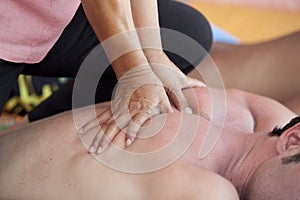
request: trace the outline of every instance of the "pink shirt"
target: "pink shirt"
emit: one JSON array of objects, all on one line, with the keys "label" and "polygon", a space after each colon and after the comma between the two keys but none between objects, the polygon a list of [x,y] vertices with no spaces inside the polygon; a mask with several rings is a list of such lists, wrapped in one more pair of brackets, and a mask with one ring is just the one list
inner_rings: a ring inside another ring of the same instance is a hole
[{"label": "pink shirt", "polygon": [[65,28],[74,16],[80,4],[80,0],[0,0],[0,22],[1,26],[0,31],[0,57],[1,59],[13,62],[36,63],[40,62],[46,55],[58,39]]}]

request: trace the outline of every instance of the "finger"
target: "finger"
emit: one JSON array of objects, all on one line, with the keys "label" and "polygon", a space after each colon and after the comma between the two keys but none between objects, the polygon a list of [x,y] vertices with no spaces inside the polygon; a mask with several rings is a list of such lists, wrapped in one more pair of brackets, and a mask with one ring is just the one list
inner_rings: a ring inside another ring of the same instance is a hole
[{"label": "finger", "polygon": [[166,100],[160,102],[160,112],[157,114],[164,113],[173,113],[174,111],[169,101],[164,101]]},{"label": "finger", "polygon": [[125,144],[126,146],[127,147],[132,144],[136,137],[139,131],[145,122],[158,113],[153,112],[149,112],[145,111],[143,112],[137,113],[130,122],[127,129],[126,134],[127,136]]},{"label": "finger", "polygon": [[174,104],[177,109],[187,113],[192,114],[193,112],[191,108],[190,108],[186,99],[182,91],[180,90],[172,90],[170,95],[169,95],[171,100]]},{"label": "finger", "polygon": [[125,147],[126,135],[125,133],[122,129],[113,139],[111,143],[112,143],[118,147],[122,149],[124,149],[126,146]]},{"label": "finger", "polygon": [[98,128],[100,129],[98,130],[96,135],[92,142],[91,147],[90,145],[89,152],[92,153],[96,153],[99,149],[99,144],[103,136],[103,134],[107,127],[105,124],[102,128]]},{"label": "finger", "polygon": [[125,110],[124,108],[120,108],[120,110],[117,110],[113,113],[112,114],[109,119],[104,123],[109,124],[110,124],[120,117],[120,116],[124,116],[126,111],[123,110]]},{"label": "finger", "polygon": [[189,87],[182,88],[182,89],[186,89],[192,87],[206,87],[205,83],[201,81],[190,77],[186,77],[189,85]]},{"label": "finger", "polygon": [[78,133],[82,134],[86,132],[92,128],[94,128],[94,127],[99,125],[100,123],[101,125],[101,121],[105,121],[107,118],[108,120],[111,115],[111,113],[110,109],[107,109],[105,112],[97,116],[98,117],[91,120],[82,126],[78,131]]},{"label": "finger", "polygon": [[114,138],[123,128],[127,126],[131,119],[131,118],[128,112],[124,112],[115,119],[117,120],[112,121],[107,128],[104,133],[104,137],[101,138],[100,145],[101,149],[97,152],[100,153],[106,149]]},{"label": "finger", "polygon": [[110,119],[112,115],[112,112],[110,108],[109,107],[106,111],[98,116],[98,120],[100,124],[101,124],[105,122],[109,120],[107,119]]},{"label": "finger", "polygon": [[112,114],[112,115],[108,120],[103,123],[107,124],[110,124],[116,120],[119,115],[120,114]]},{"label": "finger", "polygon": [[78,131],[79,134],[83,134],[87,132],[89,130],[99,125],[98,119],[96,118],[94,119],[93,119],[82,126]]}]

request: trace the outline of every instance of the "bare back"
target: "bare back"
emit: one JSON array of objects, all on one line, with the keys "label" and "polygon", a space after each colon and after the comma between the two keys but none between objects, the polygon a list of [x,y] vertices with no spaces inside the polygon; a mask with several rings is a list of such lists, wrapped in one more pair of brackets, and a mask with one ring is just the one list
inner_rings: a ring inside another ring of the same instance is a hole
[{"label": "bare back", "polygon": [[[201,199],[202,194],[207,200],[210,193],[211,185],[220,186],[219,190],[224,190],[225,194],[229,194],[235,200],[236,195],[230,183],[219,176],[196,166],[187,159],[193,151],[189,151],[171,165],[155,172],[140,174],[130,174],[114,170],[98,162],[92,155],[88,154],[77,134],[71,111],[29,125],[0,137],[0,199],[100,199],[121,199],[168,199]],[[257,116],[252,115],[256,112],[247,102],[247,94],[242,95],[237,91],[229,91],[227,97],[227,111],[225,129],[242,129],[246,132],[252,131],[258,126],[255,120]],[[157,135],[147,140],[138,140],[130,147],[129,151],[147,151],[160,146],[172,139],[179,125],[180,113],[168,114],[168,118],[164,126]],[[202,132],[208,128],[209,105],[208,94],[205,88],[195,89],[201,108],[195,108],[204,118],[194,115],[181,115],[186,119],[183,125],[187,134],[193,129],[193,124],[198,121],[197,135],[191,148],[197,149],[197,145],[203,138]],[[286,122],[293,114],[281,107],[275,103],[273,110],[281,109],[281,118],[275,116],[266,120],[266,127],[258,125],[263,129]],[[107,104],[97,105],[99,112],[106,108]],[[161,118],[157,116],[151,120],[154,126]],[[82,118],[84,119],[87,115],[82,108]],[[114,157],[113,153],[109,156]]]}]

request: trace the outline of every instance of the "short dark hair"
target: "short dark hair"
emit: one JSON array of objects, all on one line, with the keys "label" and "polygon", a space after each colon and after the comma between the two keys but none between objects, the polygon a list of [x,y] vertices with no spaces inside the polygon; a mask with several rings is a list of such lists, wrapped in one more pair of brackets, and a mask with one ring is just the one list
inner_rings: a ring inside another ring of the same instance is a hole
[{"label": "short dark hair", "polygon": [[300,161],[300,153],[297,153],[297,154],[290,156],[282,158],[281,161],[282,164],[299,163]]},{"label": "short dark hair", "polygon": [[300,122],[300,116],[298,116],[294,118],[287,124],[282,128],[275,127],[269,134],[269,136],[281,136],[283,132],[292,127],[298,123]]}]

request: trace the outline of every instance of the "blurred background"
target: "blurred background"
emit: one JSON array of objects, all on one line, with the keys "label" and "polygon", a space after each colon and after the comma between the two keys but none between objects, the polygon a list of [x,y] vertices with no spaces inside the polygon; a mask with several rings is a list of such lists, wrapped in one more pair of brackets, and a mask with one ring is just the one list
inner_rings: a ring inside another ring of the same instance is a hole
[{"label": "blurred background", "polygon": [[254,43],[273,39],[296,31],[300,29],[300,0],[192,0],[190,1],[185,1],[203,13],[211,23],[215,25],[238,38],[243,43]]}]

